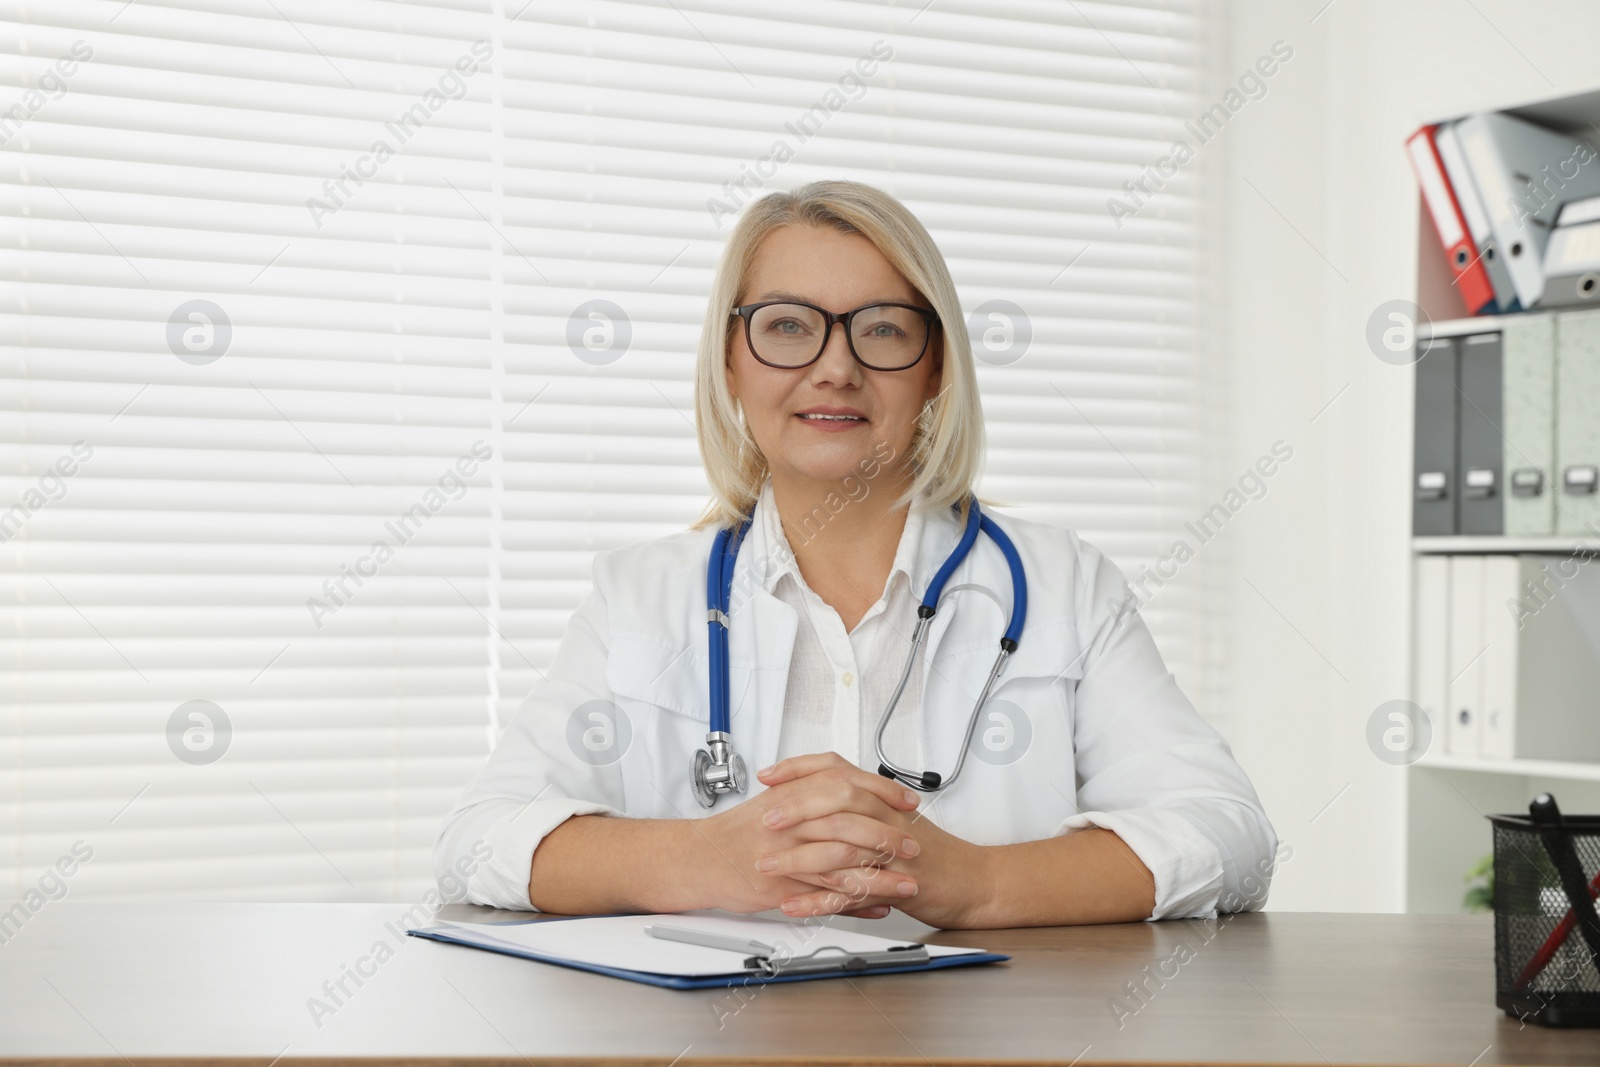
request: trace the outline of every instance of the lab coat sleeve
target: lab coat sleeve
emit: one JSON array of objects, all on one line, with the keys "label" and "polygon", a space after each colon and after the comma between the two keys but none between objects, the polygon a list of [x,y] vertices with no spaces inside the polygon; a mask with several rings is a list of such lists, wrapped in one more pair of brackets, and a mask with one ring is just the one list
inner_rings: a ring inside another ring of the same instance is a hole
[{"label": "lab coat sleeve", "polygon": [[[573,815],[622,814],[625,804],[619,763],[596,766],[576,755],[568,726],[576,711],[592,701],[612,702],[605,680],[609,633],[603,583],[597,580],[572,618],[551,665],[534,686],[481,769],[468,785],[443,825],[433,853],[435,875],[446,898],[507,909],[536,910],[528,897],[532,855],[543,837]],[[598,579],[605,565],[597,556],[595,572]],[[586,710],[612,711],[603,703]],[[583,712],[579,732],[590,721]]]},{"label": "lab coat sleeve", "polygon": [[1220,734],[1202,719],[1165,665],[1138,608],[1138,600],[1116,566],[1092,546],[1077,541],[1082,570],[1075,608],[1082,640],[1083,674],[1076,687],[1074,733],[1079,811],[1062,822],[1058,834],[1098,826],[1115,832],[1153,873],[1156,901],[1150,918],[1215,917],[1217,913],[1259,909],[1265,901],[1279,842],[1251,783]]}]

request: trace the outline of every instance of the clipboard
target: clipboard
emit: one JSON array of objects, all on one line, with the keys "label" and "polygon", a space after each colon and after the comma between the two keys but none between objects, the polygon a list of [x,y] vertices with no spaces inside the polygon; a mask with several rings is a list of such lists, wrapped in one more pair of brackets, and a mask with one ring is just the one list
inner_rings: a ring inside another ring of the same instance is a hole
[{"label": "clipboard", "polygon": [[[686,990],[814,980],[838,977],[928,971],[1010,960],[1008,955],[954,947],[899,944],[871,935],[741,916],[692,915],[561,917],[478,924],[446,923],[406,931],[411,936],[499,953],[661,987]],[[642,933],[643,924],[668,917],[675,923],[700,921],[762,932],[766,938],[792,942],[807,934],[806,940],[795,948],[767,958],[717,950],[678,946],[689,954],[714,952],[716,973],[678,973],[619,965],[616,946],[636,951],[627,938],[636,931],[640,956],[659,951],[661,945]],[[611,952],[557,952],[533,942],[550,933],[550,924],[561,924],[560,937],[543,939],[571,944],[584,942],[587,931],[611,939]]]}]

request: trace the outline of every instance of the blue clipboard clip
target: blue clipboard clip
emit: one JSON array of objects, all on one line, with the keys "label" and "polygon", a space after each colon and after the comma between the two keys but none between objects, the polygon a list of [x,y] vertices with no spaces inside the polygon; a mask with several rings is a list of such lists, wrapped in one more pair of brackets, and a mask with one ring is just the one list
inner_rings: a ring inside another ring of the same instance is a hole
[{"label": "blue clipboard clip", "polygon": [[836,946],[824,946],[804,955],[792,956],[779,954],[749,957],[744,961],[745,970],[771,978],[786,975],[825,973],[856,973],[878,969],[920,965],[928,963],[930,958],[926,945],[915,943],[872,952],[850,952]]}]

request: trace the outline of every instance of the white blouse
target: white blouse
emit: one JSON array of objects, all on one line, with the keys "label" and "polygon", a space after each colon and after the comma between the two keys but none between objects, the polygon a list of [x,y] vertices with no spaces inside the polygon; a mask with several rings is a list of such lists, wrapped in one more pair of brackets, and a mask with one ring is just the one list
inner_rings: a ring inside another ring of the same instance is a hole
[{"label": "white blouse", "polygon": [[[758,501],[766,520],[751,530],[761,543],[743,545],[741,552],[754,550],[777,564],[765,569],[765,589],[795,610],[799,619],[783,707],[778,758],[833,750],[861,768],[876,771],[875,742],[877,726],[906,662],[921,594],[912,592],[912,571],[926,518],[915,510],[907,516],[884,592],[847,634],[841,616],[808,586],[801,574],[790,543],[780,524],[770,482]],[[884,736],[884,749],[891,761],[906,768],[925,769],[915,717],[921,702],[921,672],[913,670]]]}]

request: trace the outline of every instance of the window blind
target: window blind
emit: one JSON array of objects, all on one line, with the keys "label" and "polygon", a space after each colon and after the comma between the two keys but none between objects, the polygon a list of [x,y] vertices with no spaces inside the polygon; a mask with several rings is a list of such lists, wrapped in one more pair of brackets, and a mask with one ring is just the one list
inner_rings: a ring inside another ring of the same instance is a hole
[{"label": "window blind", "polygon": [[[1106,202],[1167,149],[1197,105],[1197,5],[1009,2],[755,4],[714,0],[529,4],[522,0],[15,0],[0,2],[5,253],[0,288],[0,612],[0,882],[17,898],[80,840],[94,851],[67,881],[73,894],[231,899],[416,899],[432,882],[428,856],[440,820],[553,655],[598,550],[681,530],[706,503],[692,423],[692,369],[705,292],[738,208],[763,191],[822,177],[853,177],[891,190],[924,220],[950,262],[979,351],[990,460],[980,491],[1027,516],[1076,527],[1131,572],[1166,550],[1197,500],[1197,183],[1186,171],[1132,218],[1115,219]],[[1145,610],[1180,681],[1198,670],[1194,603],[1175,585]]]}]

